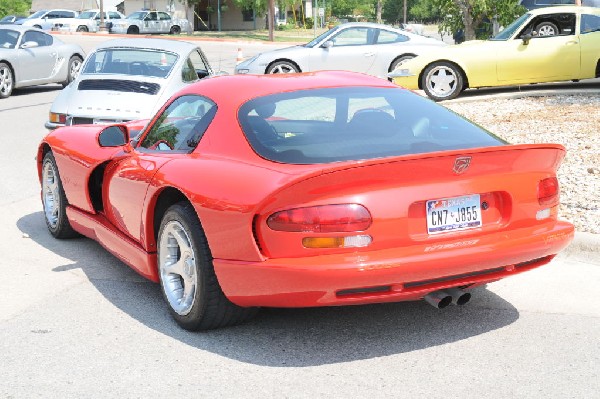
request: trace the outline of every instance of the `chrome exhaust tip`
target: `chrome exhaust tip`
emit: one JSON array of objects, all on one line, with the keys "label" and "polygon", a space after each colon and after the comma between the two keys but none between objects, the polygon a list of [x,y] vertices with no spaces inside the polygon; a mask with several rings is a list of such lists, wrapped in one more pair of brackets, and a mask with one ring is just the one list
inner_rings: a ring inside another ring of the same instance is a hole
[{"label": "chrome exhaust tip", "polygon": [[442,309],[446,307],[451,304],[453,299],[451,295],[443,291],[435,291],[425,295],[424,300],[429,304],[433,306],[438,309]]}]

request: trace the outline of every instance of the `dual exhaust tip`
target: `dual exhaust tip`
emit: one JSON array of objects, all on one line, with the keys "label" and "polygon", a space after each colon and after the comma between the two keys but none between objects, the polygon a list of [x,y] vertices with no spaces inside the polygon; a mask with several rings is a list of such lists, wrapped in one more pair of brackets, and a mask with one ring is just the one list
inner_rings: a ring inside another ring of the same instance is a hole
[{"label": "dual exhaust tip", "polygon": [[439,309],[443,309],[451,304],[459,305],[460,306],[465,304],[469,302],[471,298],[471,294],[460,289],[456,288],[450,288],[443,290],[435,291],[428,294],[424,297],[424,300],[431,305]]}]

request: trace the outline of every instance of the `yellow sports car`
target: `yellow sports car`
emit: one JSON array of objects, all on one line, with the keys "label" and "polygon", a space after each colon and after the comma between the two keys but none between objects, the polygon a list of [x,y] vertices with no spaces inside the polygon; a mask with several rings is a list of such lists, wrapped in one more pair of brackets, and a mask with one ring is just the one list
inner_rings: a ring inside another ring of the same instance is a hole
[{"label": "yellow sports car", "polygon": [[445,47],[437,47],[431,51],[403,63],[389,75],[396,84],[411,89],[422,89],[434,101],[448,100],[454,98],[467,88],[474,88],[572,80],[600,77],[600,8],[569,6],[536,9],[524,14],[493,38],[485,41],[478,40]]}]

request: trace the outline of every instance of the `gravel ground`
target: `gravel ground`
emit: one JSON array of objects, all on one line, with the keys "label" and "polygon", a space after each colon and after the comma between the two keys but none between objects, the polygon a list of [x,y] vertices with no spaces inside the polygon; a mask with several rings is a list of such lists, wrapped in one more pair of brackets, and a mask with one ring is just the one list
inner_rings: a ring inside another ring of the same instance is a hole
[{"label": "gravel ground", "polygon": [[442,104],[514,144],[531,143],[559,143],[566,147],[567,155],[558,172],[561,186],[561,199],[560,216],[573,223],[578,231],[600,234],[600,95],[561,95],[549,97],[532,97],[517,99],[502,99],[462,102],[448,102]]}]

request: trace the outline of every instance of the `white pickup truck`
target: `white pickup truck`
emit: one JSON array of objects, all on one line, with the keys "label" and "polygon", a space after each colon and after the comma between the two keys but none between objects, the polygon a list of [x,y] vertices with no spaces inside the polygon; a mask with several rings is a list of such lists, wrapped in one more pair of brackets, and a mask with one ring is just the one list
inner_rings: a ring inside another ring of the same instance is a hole
[{"label": "white pickup truck", "polygon": [[[73,18],[62,18],[55,20],[53,30],[65,32],[96,32],[99,30],[100,18],[101,14],[99,9],[93,9],[82,12],[79,16]],[[104,11],[104,20],[105,24],[109,29],[115,20],[121,20],[126,18],[124,15],[116,11]]]},{"label": "white pickup truck", "polygon": [[112,26],[111,33],[142,34],[163,33],[177,34],[190,29],[190,22],[186,19],[172,18],[168,13],[157,11],[138,11],[129,15],[126,19],[115,21]]}]

